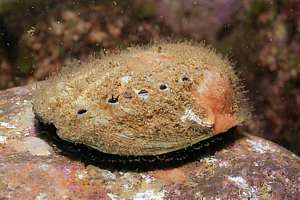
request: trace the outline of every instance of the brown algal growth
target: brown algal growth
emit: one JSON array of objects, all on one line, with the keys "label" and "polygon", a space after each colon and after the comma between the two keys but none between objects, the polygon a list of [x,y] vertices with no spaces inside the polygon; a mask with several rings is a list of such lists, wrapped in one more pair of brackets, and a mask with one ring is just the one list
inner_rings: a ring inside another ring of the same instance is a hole
[{"label": "brown algal growth", "polygon": [[38,89],[35,95],[33,106],[35,114],[46,123],[53,123],[56,127],[61,138],[77,143],[82,143],[107,153],[125,155],[156,155],[184,148],[214,135],[225,132],[229,129],[242,123],[245,119],[248,112],[244,105],[237,78],[229,62],[219,56],[214,52],[200,45],[193,45],[189,43],[160,43],[144,48],[131,48],[119,54],[107,56],[101,59],[92,59],[88,62],[79,64],[75,67],[67,68],[57,76],[51,78]]}]

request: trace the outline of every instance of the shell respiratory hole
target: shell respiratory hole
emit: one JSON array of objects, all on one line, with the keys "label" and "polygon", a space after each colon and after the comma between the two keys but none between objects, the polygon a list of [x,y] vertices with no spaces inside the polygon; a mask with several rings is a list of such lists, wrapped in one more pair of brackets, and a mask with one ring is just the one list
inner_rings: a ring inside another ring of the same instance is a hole
[{"label": "shell respiratory hole", "polygon": [[229,61],[203,45],[185,42],[171,43],[165,42],[143,47],[136,47],[125,50],[118,54],[107,55],[100,59],[94,58],[71,67],[66,67],[57,75],[40,84],[35,91],[33,103],[33,111],[43,122],[54,124],[57,129],[57,133],[60,138],[76,143],[81,143],[106,153],[122,155],[158,155],[182,149],[218,134],[224,133],[230,129],[243,123],[249,115],[246,102],[238,79]]}]

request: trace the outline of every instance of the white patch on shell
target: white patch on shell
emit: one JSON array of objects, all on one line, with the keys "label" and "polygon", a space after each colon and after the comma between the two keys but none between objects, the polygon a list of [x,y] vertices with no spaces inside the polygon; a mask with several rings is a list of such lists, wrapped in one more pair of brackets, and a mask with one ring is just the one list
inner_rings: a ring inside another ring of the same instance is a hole
[{"label": "white patch on shell", "polygon": [[149,93],[145,93],[139,94],[140,90],[138,90],[134,89],[135,92],[138,96],[140,98],[143,100],[147,100],[149,97]]},{"label": "white patch on shell", "polygon": [[47,195],[48,194],[43,193],[39,193],[38,197],[37,195],[35,199],[36,200],[48,200]]},{"label": "white patch on shell", "polygon": [[124,86],[128,84],[131,79],[131,77],[129,76],[125,76],[121,77],[121,85]]},{"label": "white patch on shell", "polygon": [[4,113],[4,111],[0,109],[0,114]]},{"label": "white patch on shell", "polygon": [[7,137],[3,135],[0,135],[0,144],[5,144],[7,140]]},{"label": "white patch on shell", "polygon": [[164,191],[155,192],[154,190],[150,190],[143,192],[139,192],[134,195],[133,200],[163,200],[164,198]]},{"label": "white patch on shell", "polygon": [[118,200],[119,199],[118,196],[112,193],[107,193],[107,196],[112,200]]},{"label": "white patch on shell", "polygon": [[119,102],[114,102],[116,103],[108,103],[114,108],[116,108],[120,105]]},{"label": "white patch on shell", "polygon": [[212,123],[208,122],[207,122],[203,120],[190,109],[186,109],[184,114],[181,118],[181,121],[184,122],[189,122],[199,124],[199,125],[211,128],[213,125]]},{"label": "white patch on shell", "polygon": [[0,122],[0,126],[2,126],[9,129],[14,129],[17,127],[6,122]]},{"label": "white patch on shell", "polygon": [[232,182],[239,188],[243,190],[242,193],[242,199],[248,199],[259,200],[259,198],[257,196],[257,189],[254,187],[249,185],[245,179],[243,177],[239,176],[227,176],[228,180]]},{"label": "white patch on shell", "polygon": [[74,102],[74,104],[75,108],[79,110],[82,109],[87,109],[88,107],[88,103],[85,97],[83,96],[79,96]]},{"label": "white patch on shell", "polygon": [[203,75],[204,79],[200,85],[197,90],[199,94],[205,93],[206,91],[210,90],[210,88],[208,84],[208,83],[213,82],[215,81],[213,80],[218,80],[220,79],[220,75],[216,73],[212,73],[211,71],[207,70],[206,69],[203,73]]},{"label": "white patch on shell", "polygon": [[130,114],[132,113],[132,109],[128,108],[126,108],[120,105],[120,109],[124,112]]}]

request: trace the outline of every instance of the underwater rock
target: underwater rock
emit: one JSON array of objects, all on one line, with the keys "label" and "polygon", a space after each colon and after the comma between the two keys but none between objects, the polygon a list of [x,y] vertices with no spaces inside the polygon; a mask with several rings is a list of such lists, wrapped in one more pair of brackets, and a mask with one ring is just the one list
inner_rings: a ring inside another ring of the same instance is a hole
[{"label": "underwater rock", "polygon": [[[85,161],[89,154],[81,150],[76,152],[75,147],[62,141],[57,142],[58,138],[47,139],[47,134],[35,127],[35,122],[32,110],[32,90],[30,86],[9,89],[0,92],[0,135],[3,142],[0,143],[0,199],[20,199],[24,200],[39,199],[53,200],[58,199],[199,199],[297,199],[300,195],[300,158],[283,148],[271,142],[258,137],[238,133],[221,135],[223,139],[212,143],[206,147],[188,154],[185,161],[176,156],[174,162],[168,162],[162,167],[163,160],[157,163],[136,162],[133,167],[131,163],[115,165],[116,160],[110,158],[107,154],[106,159],[101,162],[93,162],[93,157],[89,162]],[[33,154],[29,151],[24,151],[23,144],[28,147],[28,141],[37,141],[42,140],[47,141],[52,149],[50,154]],[[96,158],[103,158],[105,154],[99,154]],[[54,135],[49,133],[48,137]]]}]

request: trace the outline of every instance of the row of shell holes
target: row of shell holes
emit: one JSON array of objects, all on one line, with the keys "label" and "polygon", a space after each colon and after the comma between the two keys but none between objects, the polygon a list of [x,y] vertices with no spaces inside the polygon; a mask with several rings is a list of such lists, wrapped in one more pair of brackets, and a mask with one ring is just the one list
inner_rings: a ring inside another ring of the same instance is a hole
[{"label": "row of shell holes", "polygon": [[[149,95],[148,91],[144,89],[141,89],[138,93],[138,94],[142,99],[146,99]],[[108,98],[108,103],[113,105],[118,104],[118,97],[119,96],[115,97],[112,95],[112,96],[109,100]],[[169,89],[169,88],[167,84],[162,84],[159,86],[159,90],[164,91],[170,90]],[[86,113],[88,111],[85,109],[82,109],[78,110],[77,114],[81,115],[82,114]],[[191,80],[187,77],[185,75],[182,79],[182,81],[188,81]],[[126,98],[130,98],[132,97],[128,97]]]}]

